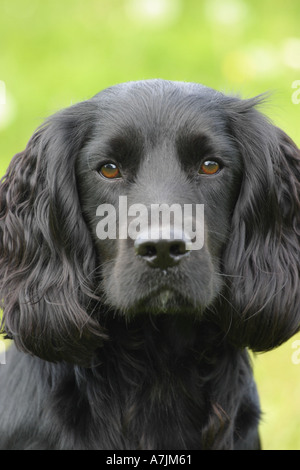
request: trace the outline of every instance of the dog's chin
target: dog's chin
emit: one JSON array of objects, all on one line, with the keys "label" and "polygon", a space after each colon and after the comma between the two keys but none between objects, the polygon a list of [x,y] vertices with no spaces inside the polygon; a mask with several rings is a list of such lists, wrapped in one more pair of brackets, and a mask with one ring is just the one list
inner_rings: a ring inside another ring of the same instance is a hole
[{"label": "dog's chin", "polygon": [[197,314],[201,313],[202,309],[201,306],[197,306],[190,300],[177,292],[173,290],[168,288],[169,289],[162,289],[152,293],[149,295],[141,299],[134,305],[130,309],[130,315],[136,315],[139,313],[149,313],[154,315],[165,314],[184,314],[188,313]]}]

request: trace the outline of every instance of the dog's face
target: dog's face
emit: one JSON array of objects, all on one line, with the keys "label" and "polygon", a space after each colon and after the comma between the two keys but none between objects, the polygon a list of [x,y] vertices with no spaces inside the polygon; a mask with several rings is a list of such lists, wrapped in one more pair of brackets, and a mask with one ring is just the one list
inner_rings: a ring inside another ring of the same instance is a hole
[{"label": "dog's face", "polygon": [[[103,327],[104,319],[127,322],[141,313],[148,315],[179,315],[183,318],[213,322],[234,345],[262,351],[278,346],[300,329],[300,151],[284,132],[274,126],[255,109],[261,99],[240,100],[196,84],[151,80],[115,86],[86,101],[68,108],[53,116],[33,135],[24,151],[15,156],[0,186],[0,297],[3,303],[5,328],[19,348],[49,360],[68,360],[79,362],[90,357],[107,337]],[[163,222],[164,215],[158,211],[152,219],[152,207],[169,208],[169,222]],[[197,223],[203,240],[198,249],[193,249],[198,238]],[[170,229],[168,237],[163,230],[167,224]]]},{"label": "dog's face", "polygon": [[[141,312],[162,313],[180,312],[184,315],[192,312],[199,316],[219,295],[224,283],[221,273],[221,258],[228,236],[233,212],[242,179],[242,159],[238,149],[228,134],[228,123],[225,115],[214,101],[210,101],[210,93],[204,88],[199,87],[197,95],[189,96],[189,90],[177,85],[167,87],[158,98],[155,87],[142,87],[138,84],[126,84],[98,95],[99,107],[105,109],[95,124],[92,138],[81,151],[77,159],[77,176],[83,214],[92,234],[102,268],[102,281],[100,291],[106,303],[127,316]],[[161,235],[158,239],[138,242],[144,236],[141,226],[136,240],[130,237],[127,229],[133,217],[124,217],[135,204],[143,205],[149,212],[149,231],[153,228],[153,220],[150,216],[151,209],[156,205],[179,205],[183,216],[188,204],[196,213],[196,205],[204,205],[204,224],[201,228],[204,236],[204,246],[200,249],[189,249],[188,242],[189,236],[183,225],[179,227],[178,242]],[[100,218],[96,216],[97,208],[104,204],[111,204],[116,210],[116,218],[110,222],[117,225],[116,239],[98,240],[97,229]],[[125,226],[126,238],[118,239],[120,221]],[[120,196],[126,197],[127,206],[120,207]]]}]

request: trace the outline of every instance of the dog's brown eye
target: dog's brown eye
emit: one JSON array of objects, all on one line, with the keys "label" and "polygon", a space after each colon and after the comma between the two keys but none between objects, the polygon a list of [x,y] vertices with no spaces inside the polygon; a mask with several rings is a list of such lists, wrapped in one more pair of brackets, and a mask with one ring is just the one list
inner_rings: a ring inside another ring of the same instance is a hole
[{"label": "dog's brown eye", "polygon": [[100,169],[100,172],[105,178],[110,179],[120,178],[121,176],[121,174],[119,168],[113,163],[107,163],[103,165],[102,165]]},{"label": "dog's brown eye", "polygon": [[220,170],[220,166],[218,162],[211,160],[207,160],[202,163],[202,164],[199,171],[200,174],[210,175],[214,175],[215,174]]}]

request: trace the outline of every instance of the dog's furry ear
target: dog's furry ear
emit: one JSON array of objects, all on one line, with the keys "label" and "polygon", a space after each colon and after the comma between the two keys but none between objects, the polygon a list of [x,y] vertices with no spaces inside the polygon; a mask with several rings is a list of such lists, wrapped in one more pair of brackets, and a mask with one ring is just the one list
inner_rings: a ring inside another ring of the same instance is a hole
[{"label": "dog's furry ear", "polygon": [[4,332],[15,341],[18,348],[50,361],[66,360],[75,361],[87,361],[104,336],[97,322],[91,315],[94,295],[94,275],[96,259],[91,239],[82,217],[76,188],[75,159],[79,151],[90,135],[97,110],[91,102],[87,101],[61,111],[49,119],[31,138],[25,150],[14,157],[0,186],[0,298],[2,303]]},{"label": "dog's furry ear", "polygon": [[276,347],[294,335],[300,329],[300,151],[292,140],[281,130],[274,126],[260,113],[254,107],[259,100],[232,101],[228,108],[231,131],[239,147],[243,160],[243,179],[239,197],[234,211],[229,243],[224,255],[224,272],[227,276],[227,301],[220,320],[224,329],[237,345],[250,347],[255,351],[264,351]]}]

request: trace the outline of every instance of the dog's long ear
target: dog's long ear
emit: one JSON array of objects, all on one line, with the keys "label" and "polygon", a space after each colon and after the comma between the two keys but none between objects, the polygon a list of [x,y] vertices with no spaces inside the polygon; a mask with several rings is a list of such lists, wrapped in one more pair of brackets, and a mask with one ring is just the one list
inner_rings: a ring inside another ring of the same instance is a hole
[{"label": "dog's long ear", "polygon": [[250,347],[255,351],[264,351],[276,347],[294,335],[300,329],[300,152],[296,145],[283,131],[269,123],[267,119],[255,109],[256,100],[237,101],[232,102],[228,107],[231,131],[242,155],[244,168],[242,185],[233,216],[229,243],[224,255],[224,273],[228,275],[227,282],[227,302],[222,313],[221,323],[228,334],[237,345]]},{"label": "dog's long ear", "polygon": [[97,110],[89,100],[62,111],[49,119],[31,138],[25,150],[14,157],[0,185],[0,297],[2,304],[4,330],[8,336],[13,338],[18,348],[51,361],[65,360],[76,361],[86,361],[104,336],[97,322],[91,315],[94,293],[94,275],[96,259],[91,239],[82,217],[76,188],[75,159],[79,151],[90,135]]}]

